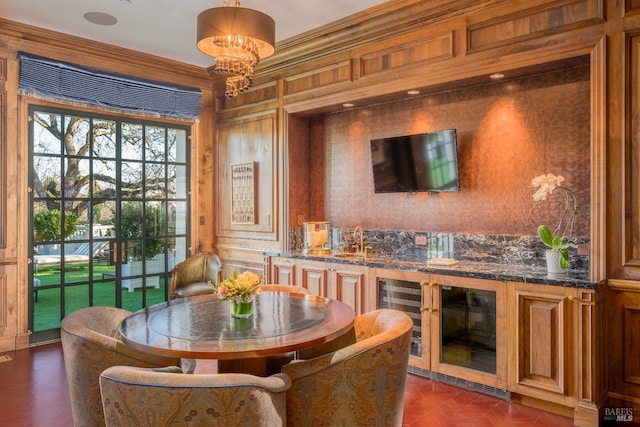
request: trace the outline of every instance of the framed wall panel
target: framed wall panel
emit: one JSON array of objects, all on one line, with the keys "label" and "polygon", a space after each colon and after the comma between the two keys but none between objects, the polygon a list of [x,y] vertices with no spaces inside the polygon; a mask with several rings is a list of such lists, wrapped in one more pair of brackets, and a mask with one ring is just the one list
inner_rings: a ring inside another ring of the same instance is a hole
[{"label": "framed wall panel", "polygon": [[234,163],[230,165],[231,181],[231,207],[231,224],[255,224],[255,199],[254,194],[255,190],[254,171],[255,167],[254,162],[246,162],[242,163]]},{"label": "framed wall panel", "polygon": [[7,166],[6,149],[6,93],[3,89],[4,89],[7,76],[6,69],[6,60],[0,60],[0,248],[6,248],[6,225],[7,221],[6,214],[6,202],[7,198],[6,175]]},{"label": "framed wall panel", "polygon": [[8,304],[7,297],[7,277],[4,273],[0,267],[0,327],[7,327],[7,318],[8,320],[7,311]]}]

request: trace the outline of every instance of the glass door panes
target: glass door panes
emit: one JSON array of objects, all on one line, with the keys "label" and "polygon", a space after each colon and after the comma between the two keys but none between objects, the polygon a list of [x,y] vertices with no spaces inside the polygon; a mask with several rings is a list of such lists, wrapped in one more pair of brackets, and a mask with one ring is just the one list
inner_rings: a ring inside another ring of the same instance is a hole
[{"label": "glass door panes", "polygon": [[441,357],[440,362],[472,369],[492,374],[496,374],[496,291],[473,289],[444,285],[440,287],[441,315],[440,321]]},{"label": "glass door panes", "polygon": [[30,257],[32,261],[30,280],[33,296],[30,306],[32,341],[51,339],[59,334],[60,321],[66,314],[84,307],[96,305],[118,306],[133,311],[167,299],[171,269],[188,255],[188,128],[160,123],[95,115],[41,107],[31,107],[30,149],[31,161],[31,221],[33,229]]},{"label": "glass door panes", "polygon": [[402,280],[386,278],[378,278],[378,293],[379,297],[378,304],[378,308],[388,308],[402,311],[407,313],[412,319],[414,323],[410,354],[417,357],[422,357],[422,339],[423,335],[422,320],[422,288],[420,283]]}]

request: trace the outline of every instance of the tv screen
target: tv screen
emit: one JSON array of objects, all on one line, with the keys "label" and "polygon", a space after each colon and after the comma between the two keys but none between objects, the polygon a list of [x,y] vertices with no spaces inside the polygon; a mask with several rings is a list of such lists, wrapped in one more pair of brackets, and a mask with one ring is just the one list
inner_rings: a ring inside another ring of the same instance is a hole
[{"label": "tv screen", "polygon": [[377,139],[371,140],[371,151],[375,193],[396,192],[415,192],[426,191],[431,192],[460,191],[458,171],[456,129],[450,129],[426,133]]}]

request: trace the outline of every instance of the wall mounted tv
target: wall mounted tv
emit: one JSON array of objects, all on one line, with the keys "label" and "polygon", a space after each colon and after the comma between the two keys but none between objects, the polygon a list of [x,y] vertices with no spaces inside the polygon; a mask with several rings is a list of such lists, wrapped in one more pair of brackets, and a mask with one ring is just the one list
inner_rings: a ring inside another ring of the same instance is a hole
[{"label": "wall mounted tv", "polygon": [[404,192],[433,192],[460,191],[457,155],[457,141],[455,129],[444,130],[412,135],[383,138],[371,140],[371,153],[374,183],[375,193]]}]

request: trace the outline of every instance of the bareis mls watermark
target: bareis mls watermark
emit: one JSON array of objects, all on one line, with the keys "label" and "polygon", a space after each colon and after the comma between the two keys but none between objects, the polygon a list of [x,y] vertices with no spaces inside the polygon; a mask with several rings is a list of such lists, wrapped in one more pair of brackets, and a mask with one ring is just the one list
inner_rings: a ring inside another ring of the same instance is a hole
[{"label": "bareis mls watermark", "polygon": [[634,418],[634,408],[628,408],[624,407],[622,408],[605,408],[604,413],[604,421],[628,422],[632,422]]}]

